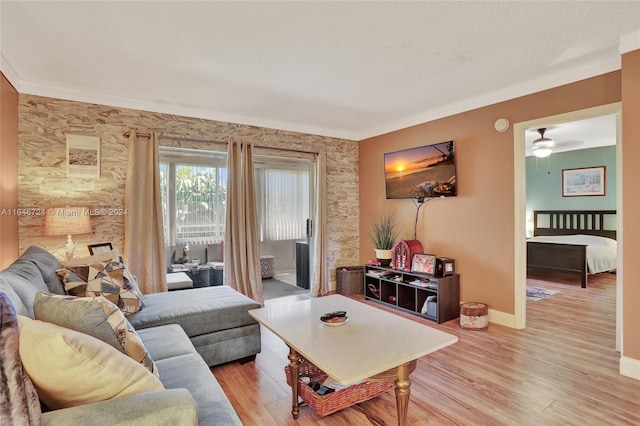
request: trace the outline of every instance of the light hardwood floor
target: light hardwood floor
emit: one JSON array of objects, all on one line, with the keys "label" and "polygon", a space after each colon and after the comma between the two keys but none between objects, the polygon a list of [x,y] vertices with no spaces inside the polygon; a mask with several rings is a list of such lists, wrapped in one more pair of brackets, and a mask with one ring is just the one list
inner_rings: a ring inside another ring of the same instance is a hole
[{"label": "light hardwood floor", "polygon": [[[412,383],[409,410],[409,425],[640,425],[640,382],[618,375],[619,354],[615,352],[615,275],[605,273],[590,277],[589,287],[582,290],[578,284],[530,279],[528,284],[558,290],[557,294],[539,301],[527,302],[527,329],[515,330],[493,324],[485,331],[460,330],[457,320],[438,325],[415,316],[390,310],[431,327],[436,327],[458,336],[458,343],[420,359],[416,371],[411,375]],[[364,403],[358,408],[349,408],[323,418],[318,416],[307,405],[301,408],[299,418],[294,421],[290,414],[290,389],[286,384],[283,368],[287,363],[287,348],[277,337],[263,328],[263,347],[255,362],[226,364],[211,369],[245,425],[396,425],[395,395],[392,391]]]}]

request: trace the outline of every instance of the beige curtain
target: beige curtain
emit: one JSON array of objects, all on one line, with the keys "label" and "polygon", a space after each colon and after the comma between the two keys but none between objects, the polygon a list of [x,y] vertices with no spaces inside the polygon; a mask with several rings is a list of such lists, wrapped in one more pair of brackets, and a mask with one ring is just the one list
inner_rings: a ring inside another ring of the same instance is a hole
[{"label": "beige curtain", "polygon": [[147,294],[167,291],[163,250],[164,252],[163,229],[161,207],[160,180],[158,157],[158,144],[155,132],[145,135],[133,129],[129,131],[128,144],[128,157],[125,184],[125,207],[128,213],[125,217],[124,244],[124,257],[128,268],[138,279],[141,292]]},{"label": "beige curtain", "polygon": [[314,228],[315,236],[313,240],[312,253],[312,271],[310,287],[310,294],[315,297],[325,295],[329,293],[331,289],[327,265],[326,232],[327,208],[326,203],[327,198],[326,179],[326,154],[322,149],[317,156],[316,167],[315,197]]},{"label": "beige curtain", "polygon": [[228,150],[228,175],[225,243],[224,268],[224,283],[263,305],[262,287],[259,258],[258,230],[254,180],[253,147],[251,143],[229,143]]}]

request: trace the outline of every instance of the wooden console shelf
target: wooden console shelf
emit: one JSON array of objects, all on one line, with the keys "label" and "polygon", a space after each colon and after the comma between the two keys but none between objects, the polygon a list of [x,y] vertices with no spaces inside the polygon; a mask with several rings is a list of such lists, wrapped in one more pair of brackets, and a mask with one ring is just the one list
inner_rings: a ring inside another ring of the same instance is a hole
[{"label": "wooden console shelf", "polygon": [[[388,268],[369,265],[365,265],[364,288],[365,298],[371,300],[398,308],[408,312],[422,316],[438,323],[445,322],[459,317],[460,309],[460,297],[459,274],[443,277],[435,277],[431,275],[420,273],[400,271]],[[427,307],[427,299],[430,302]]]}]

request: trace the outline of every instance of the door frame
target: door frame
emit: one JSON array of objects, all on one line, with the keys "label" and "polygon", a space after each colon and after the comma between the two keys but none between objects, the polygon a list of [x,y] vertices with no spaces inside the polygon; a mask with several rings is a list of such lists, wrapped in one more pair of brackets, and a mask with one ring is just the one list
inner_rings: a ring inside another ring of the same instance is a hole
[{"label": "door frame", "polygon": [[622,107],[621,101],[591,108],[520,122],[514,124],[514,253],[515,257],[514,280],[514,328],[523,330],[526,326],[526,173],[525,150],[525,131],[532,128],[542,127],[606,115],[616,114],[616,213],[618,250],[618,260],[616,282],[616,350],[621,352],[623,331],[622,326],[622,297],[623,275],[622,252],[622,215],[622,158],[621,154],[622,144],[622,121],[621,117]]}]

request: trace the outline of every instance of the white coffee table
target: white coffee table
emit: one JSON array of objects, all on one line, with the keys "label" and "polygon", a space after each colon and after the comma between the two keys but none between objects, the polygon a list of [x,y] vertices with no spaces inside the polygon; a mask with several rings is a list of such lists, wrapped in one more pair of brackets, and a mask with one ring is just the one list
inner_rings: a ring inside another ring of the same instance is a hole
[{"label": "white coffee table", "polygon": [[[299,366],[301,357],[311,362],[343,385],[349,385],[394,369],[395,375],[398,425],[406,425],[411,383],[409,377],[418,358],[457,342],[458,337],[340,295],[332,295],[300,301],[293,301],[285,305],[279,304],[249,311],[251,316],[279,337],[288,345],[292,391],[292,414],[295,419],[299,414],[297,386]],[[340,310],[347,311],[348,323],[338,326],[329,326],[319,321],[322,314]]]}]

